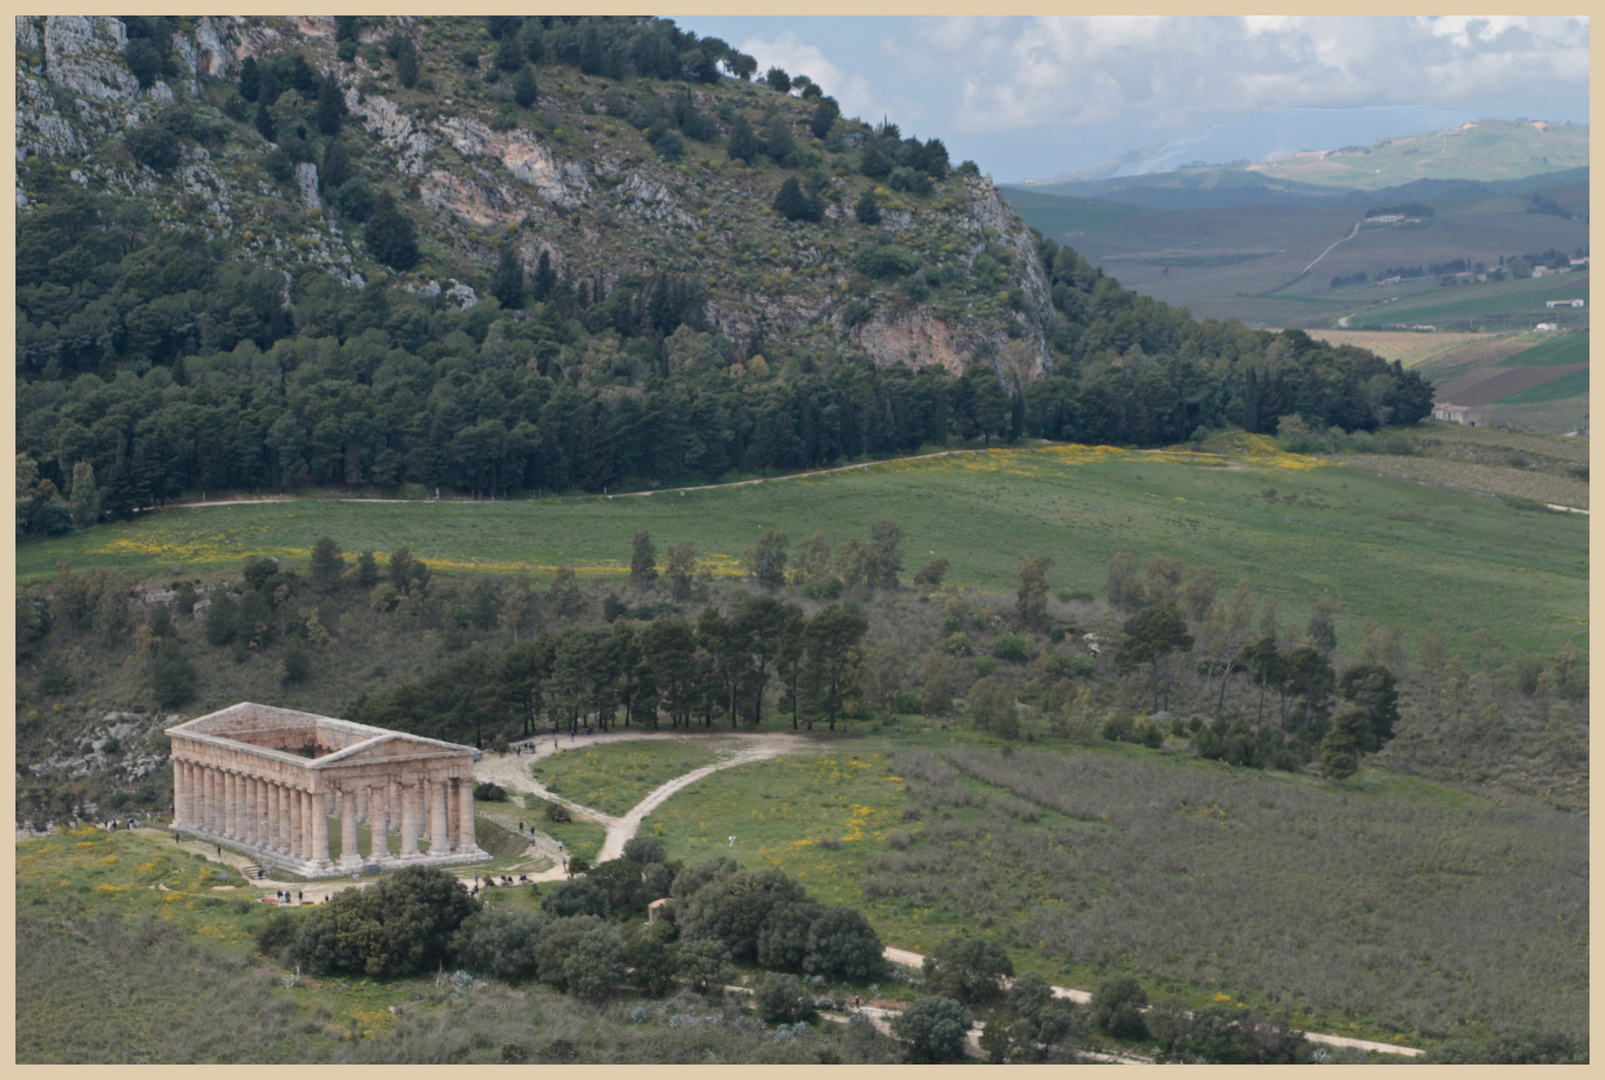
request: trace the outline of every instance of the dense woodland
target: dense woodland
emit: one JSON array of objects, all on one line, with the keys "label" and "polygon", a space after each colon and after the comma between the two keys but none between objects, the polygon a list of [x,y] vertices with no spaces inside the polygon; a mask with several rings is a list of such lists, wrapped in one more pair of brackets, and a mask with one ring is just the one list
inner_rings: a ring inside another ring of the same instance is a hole
[{"label": "dense woodland", "polygon": [[[143,199],[74,181],[65,167],[32,157],[21,167],[32,203],[17,218],[18,451],[31,463],[21,535],[55,532],[204,492],[414,486],[489,497],[713,480],[729,475],[792,471],[969,440],[1013,442],[1025,437],[1153,447],[1229,424],[1269,433],[1290,413],[1316,429],[1371,430],[1428,416],[1431,385],[1365,351],[1205,320],[1129,292],[1071,250],[1041,237],[1027,267],[1014,249],[995,244],[970,264],[922,257],[873,231],[881,212],[871,191],[850,209],[865,237],[837,320],[846,329],[873,310],[868,289],[892,286],[892,308],[998,299],[1014,340],[958,375],[940,367],[878,366],[853,348],[724,336],[709,324],[706,284],[695,274],[644,263],[573,277],[544,258],[528,273],[507,250],[473,282],[479,300],[406,290],[382,273],[359,288],[308,262],[280,272],[232,237],[156,220]],[[750,57],[657,20],[491,19],[492,74],[533,80],[556,64],[628,82],[630,95],[601,93],[601,108],[646,131],[666,161],[688,137],[788,173],[772,214],[803,221],[819,215],[831,179],[809,142],[822,137],[836,164],[902,193],[960,192],[974,165],[951,169],[943,146],[845,118],[817,84],[773,70],[764,81],[780,102],[797,90],[812,110],[772,111],[762,127],[701,112],[676,86],[754,75]],[[315,163],[328,211],[378,261],[402,270],[416,261],[422,210],[387,187],[390,168],[378,145],[349,130],[335,81],[286,48],[178,100],[106,152],[135,173],[163,179],[192,152],[249,164],[287,203],[298,164]],[[145,85],[173,62],[167,21],[131,23],[128,60]],[[377,64],[394,62],[404,85],[419,86],[414,39],[393,34],[387,50],[363,45]],[[1047,282],[1053,310],[1029,311],[1019,282],[1029,274]],[[1022,317],[1040,325],[1048,349],[1037,357],[1024,346]],[[355,23],[341,28],[341,58],[357,55]],[[90,518],[75,516],[66,505],[75,488]]]}]

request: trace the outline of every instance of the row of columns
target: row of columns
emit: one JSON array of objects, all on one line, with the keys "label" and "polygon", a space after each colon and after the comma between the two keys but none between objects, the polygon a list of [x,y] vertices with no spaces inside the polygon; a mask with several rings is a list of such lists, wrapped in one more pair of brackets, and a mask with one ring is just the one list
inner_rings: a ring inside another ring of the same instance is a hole
[{"label": "row of columns", "polygon": [[[470,778],[421,776],[410,782],[404,776],[336,781],[339,787],[315,791],[203,762],[174,759],[175,824],[320,865],[330,865],[328,817],[341,819],[341,867],[354,867],[391,858],[387,842],[392,829],[400,834],[400,859],[421,858],[420,840],[428,840],[430,856],[477,851],[473,821],[472,782]],[[370,827],[370,849],[365,860],[358,849],[358,821]]]}]

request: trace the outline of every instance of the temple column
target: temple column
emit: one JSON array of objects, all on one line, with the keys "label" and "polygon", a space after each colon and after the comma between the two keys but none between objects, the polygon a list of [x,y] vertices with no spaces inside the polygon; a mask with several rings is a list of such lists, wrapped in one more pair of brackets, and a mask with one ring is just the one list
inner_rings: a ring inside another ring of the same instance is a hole
[{"label": "temple column", "polygon": [[261,834],[261,786],[259,780],[254,776],[245,777],[245,789],[244,802],[246,822],[245,827],[245,840],[254,846],[260,844]]},{"label": "temple column", "polygon": [[173,806],[173,823],[175,827],[182,823],[187,810],[185,788],[184,763],[177,759],[172,758],[174,795]]},{"label": "temple column", "polygon": [[342,806],[342,867],[349,869],[359,868],[362,864],[361,854],[358,849],[357,810],[357,802],[353,792],[342,790],[341,802]]},{"label": "temple column", "polygon": [[416,793],[416,786],[412,784],[399,784],[401,808],[401,844],[400,857],[404,859],[416,858],[418,854],[418,819]]},{"label": "temple column", "polygon": [[315,860],[314,825],[314,812],[312,796],[310,790],[302,790],[299,794],[299,799],[301,806],[301,849],[306,860]]},{"label": "temple column", "polygon": [[447,823],[447,813],[446,786],[444,780],[432,779],[430,783],[431,807],[431,855],[445,855],[450,851],[450,845]]},{"label": "temple column", "polygon": [[204,806],[204,826],[208,832],[215,834],[218,832],[217,823],[217,774],[214,767],[207,765],[204,769],[204,787],[205,791]]},{"label": "temple column", "polygon": [[239,774],[233,770],[225,770],[223,775],[224,783],[224,836],[237,839],[240,834],[239,809]]},{"label": "temple column", "polygon": [[459,853],[473,852],[477,847],[474,825],[473,782],[471,777],[460,777],[458,781],[459,810],[458,817],[459,824],[457,849]]},{"label": "temple column", "polygon": [[446,791],[446,812],[448,840],[453,851],[460,850],[460,828],[459,819],[460,801],[458,797],[457,786],[461,781],[454,777],[445,781]]},{"label": "temple column", "polygon": [[302,808],[299,789],[291,788],[286,791],[289,807],[288,817],[290,826],[287,845],[289,853],[298,858],[305,858],[305,848],[303,843]]},{"label": "temple column", "polygon": [[281,787],[271,780],[266,782],[267,790],[267,834],[265,845],[269,850],[277,851],[281,846],[282,817],[281,798]]},{"label": "temple column", "polygon": [[286,853],[294,852],[293,809],[295,792],[293,788],[285,784],[279,784],[279,824],[280,830],[279,849]]},{"label": "temple column", "polygon": [[320,865],[327,865],[330,860],[328,840],[326,794],[322,791],[316,791],[311,794],[313,839],[312,846],[312,859]]},{"label": "temple column", "polygon": [[387,832],[388,828],[388,810],[385,799],[385,786],[369,789],[368,799],[371,840],[370,845],[370,861],[377,862],[388,856]]}]

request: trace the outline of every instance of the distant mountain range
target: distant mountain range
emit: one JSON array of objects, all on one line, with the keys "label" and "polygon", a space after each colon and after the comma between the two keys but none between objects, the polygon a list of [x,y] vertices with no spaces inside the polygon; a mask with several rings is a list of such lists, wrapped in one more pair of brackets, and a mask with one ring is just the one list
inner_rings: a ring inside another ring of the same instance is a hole
[{"label": "distant mountain range", "polygon": [[1042,196],[1110,202],[1153,209],[1191,210],[1246,206],[1326,206],[1410,199],[1461,199],[1503,194],[1522,194],[1561,185],[1586,183],[1590,174],[1587,165],[1509,180],[1488,181],[1426,178],[1378,189],[1337,188],[1275,177],[1261,171],[1237,168],[1190,169],[1135,177],[1002,188],[1005,197],[1025,211],[1027,201]]},{"label": "distant mountain range", "polygon": [[1374,106],[1342,109],[1299,108],[1279,111],[1237,122],[1213,126],[1123,154],[1097,164],[1047,180],[1025,181],[1016,186],[1024,187],[1142,175],[1190,167],[1271,162],[1303,152],[1369,145],[1381,139],[1453,127],[1475,119],[1469,113],[1426,106]]}]

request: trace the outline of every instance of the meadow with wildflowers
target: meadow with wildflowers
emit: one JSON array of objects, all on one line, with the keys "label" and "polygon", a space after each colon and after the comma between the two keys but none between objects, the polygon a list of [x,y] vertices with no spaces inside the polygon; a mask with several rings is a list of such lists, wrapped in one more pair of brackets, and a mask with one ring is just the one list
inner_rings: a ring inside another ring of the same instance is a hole
[{"label": "meadow with wildflowers", "polygon": [[827,744],[817,757],[787,758],[720,773],[674,796],[644,822],[677,859],[731,854],[746,865],[783,869],[825,901],[846,903],[863,911],[887,943],[927,954],[948,936],[992,936],[1007,947],[1017,968],[1065,985],[1090,987],[1111,972],[1136,974],[1156,997],[1178,992],[1196,1007],[1225,995],[1246,1007],[1285,1013],[1304,1026],[1414,1044],[1512,1026],[1582,1034],[1587,1030],[1587,820],[1547,805],[1483,798],[1385,769],[1366,769],[1343,790],[1309,776],[1240,769],[1190,758],[1179,739],[1156,751],[1101,741],[1086,749],[1051,742],[1013,747],[956,730],[856,737]]},{"label": "meadow with wildflowers", "polygon": [[1437,617],[1466,634],[1493,621],[1489,598],[1498,596],[1499,635],[1513,647],[1550,655],[1576,636],[1577,620],[1586,618],[1587,522],[1579,516],[1537,518],[1491,500],[1437,489],[1326,458],[1285,453],[1266,436],[1237,435],[1193,449],[1145,451],[1059,444],[890,461],[855,470],[698,490],[489,502],[362,502],[316,499],[160,511],[135,520],[18,545],[18,583],[44,582],[62,559],[77,567],[101,566],[149,580],[231,573],[249,556],[274,555],[302,567],[316,538],[331,535],[348,552],[406,547],[438,572],[530,575],[543,584],[559,565],[625,587],[633,533],[647,529],[661,549],[686,539],[696,543],[699,568],[717,576],[739,576],[741,555],[768,529],[784,531],[794,544],[821,528],[832,542],[867,536],[872,522],[892,519],[904,529],[908,574],[935,556],[950,560],[949,583],[984,592],[1014,592],[1023,552],[1050,555],[1053,590],[1102,596],[1108,560],[1118,551],[1153,552],[1219,568],[1228,582],[1244,576],[1281,599],[1283,613],[1301,622],[1320,594],[1339,600],[1339,639],[1355,642],[1366,619],[1418,633]]}]

